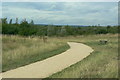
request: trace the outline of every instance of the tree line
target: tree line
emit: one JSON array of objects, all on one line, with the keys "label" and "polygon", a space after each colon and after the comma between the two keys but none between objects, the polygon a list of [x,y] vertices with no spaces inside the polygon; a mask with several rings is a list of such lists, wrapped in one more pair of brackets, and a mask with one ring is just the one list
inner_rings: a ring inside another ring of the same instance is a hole
[{"label": "tree line", "polygon": [[63,25],[65,26],[61,25],[38,25],[34,24],[34,22],[32,19],[31,22],[29,22],[25,19],[20,22],[19,24],[18,19],[17,17],[15,22],[14,24],[12,19],[8,20],[10,21],[8,22],[7,18],[3,18],[1,19],[2,23],[1,21],[2,25],[2,34],[15,35],[29,36],[33,35],[38,36],[69,36],[73,35],[71,36],[84,35],[99,34],[104,34],[111,33],[113,34],[118,33],[118,26],[99,26],[101,25],[95,26],[79,27],[68,25]]}]

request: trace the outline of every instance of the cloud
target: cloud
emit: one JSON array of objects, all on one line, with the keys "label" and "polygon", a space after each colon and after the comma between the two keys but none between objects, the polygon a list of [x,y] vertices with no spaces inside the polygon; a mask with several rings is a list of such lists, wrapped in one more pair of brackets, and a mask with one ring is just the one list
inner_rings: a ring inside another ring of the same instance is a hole
[{"label": "cloud", "polygon": [[2,17],[2,3],[0,3],[0,17]]},{"label": "cloud", "polygon": [[104,25],[117,25],[118,15],[117,17],[118,13],[117,11],[118,6],[116,2],[78,2],[80,3],[76,2],[38,2],[40,3],[36,2],[4,2],[3,5],[3,17],[14,18],[18,17],[21,20],[25,18],[29,20],[33,19],[35,22],[36,23],[54,24],[69,24],[86,25],[95,25],[99,24]]}]

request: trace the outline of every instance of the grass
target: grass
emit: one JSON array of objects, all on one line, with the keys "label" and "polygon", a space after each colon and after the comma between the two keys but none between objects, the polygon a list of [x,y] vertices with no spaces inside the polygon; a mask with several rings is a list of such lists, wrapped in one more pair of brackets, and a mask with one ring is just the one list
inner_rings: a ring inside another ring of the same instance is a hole
[{"label": "grass", "polygon": [[4,72],[9,70],[14,69],[18,67],[23,66],[28,64],[33,63],[37,61],[40,61],[50,57],[61,53],[67,50],[68,48],[69,50],[69,46],[66,44],[67,43],[63,41],[55,38],[49,38],[47,42],[48,43],[43,43],[42,39],[41,39],[37,37],[31,39],[31,38],[24,37],[18,36],[13,36],[3,35],[2,41],[3,45],[2,51],[3,49],[2,56],[2,71]]},{"label": "grass", "polygon": [[[48,38],[48,41],[45,45],[42,40],[37,37],[30,39],[25,37],[15,36],[3,36],[3,71],[5,71],[19,67],[25,65],[38,61],[42,60],[47,58],[58,54],[68,49],[69,47],[66,43],[66,42],[71,41],[76,42],[80,42],[92,47],[94,50],[94,52],[90,55],[82,60],[83,61],[78,62],[75,64],[61,71],[50,76],[49,78],[117,78],[118,76],[118,60],[119,62],[118,55],[118,34],[106,34],[102,35],[92,35],[80,36],[72,37],[74,36],[64,37],[57,37]],[[108,41],[108,43],[104,45],[99,43],[100,42],[98,41],[102,39],[107,39]]]},{"label": "grass", "polygon": [[[76,38],[72,37],[71,39],[69,36],[69,40],[67,39],[69,41],[81,42],[92,47],[94,50],[94,52],[92,54],[85,58],[81,61],[61,71],[50,76],[49,78],[118,78],[118,35],[116,34],[112,35],[114,34],[109,34],[105,35],[95,35],[85,36],[81,36]],[[107,39],[109,43],[104,45],[99,43],[100,38],[101,39]]]}]

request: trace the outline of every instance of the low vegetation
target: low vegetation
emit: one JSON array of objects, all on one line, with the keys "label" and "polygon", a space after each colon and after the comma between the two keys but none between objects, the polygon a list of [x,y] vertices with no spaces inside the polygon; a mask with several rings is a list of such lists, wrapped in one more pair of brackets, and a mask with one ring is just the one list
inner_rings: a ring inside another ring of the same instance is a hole
[{"label": "low vegetation", "polygon": [[65,51],[70,47],[65,43],[65,42],[60,39],[61,40],[54,38],[49,38],[47,42],[45,44],[40,38],[36,37],[32,38],[17,36],[13,36],[3,35],[2,41],[3,39],[3,46],[2,59],[3,65],[2,63],[3,68],[2,70],[3,72],[8,70],[16,68],[22,66],[38,61],[45,59],[52,56],[56,55]]},{"label": "low vegetation", "polygon": [[[90,46],[94,49],[94,52],[92,54],[81,61],[61,71],[50,76],[49,78],[118,78],[118,59],[119,61],[118,56],[118,35],[113,35],[107,34],[109,35],[98,35],[86,36],[75,38],[71,38],[70,40],[77,42],[81,42],[86,44]],[[100,44],[99,40],[101,39],[107,39],[108,41],[108,43],[106,44]]]},{"label": "low vegetation", "polygon": [[[68,49],[69,47],[66,43],[66,42],[71,41],[76,42],[80,42],[90,46],[94,49],[94,52],[90,55],[79,62],[61,71],[50,76],[49,78],[117,78],[118,76],[118,36],[117,34],[108,34],[104,35],[94,35],[80,36],[72,37],[74,36],[64,37],[49,37],[47,43],[44,43],[41,38],[36,37],[32,38],[17,36],[9,36],[4,35],[3,38],[3,71],[5,71],[16,68],[22,66],[38,61],[42,60],[47,58],[58,54]],[[99,42],[102,38],[103,41],[104,39],[108,41],[108,43],[106,44],[102,44]]]}]

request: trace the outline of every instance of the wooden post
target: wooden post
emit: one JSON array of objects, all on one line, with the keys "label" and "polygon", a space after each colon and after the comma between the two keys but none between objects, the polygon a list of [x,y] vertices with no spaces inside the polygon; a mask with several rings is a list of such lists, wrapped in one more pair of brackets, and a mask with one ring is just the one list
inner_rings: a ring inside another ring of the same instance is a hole
[{"label": "wooden post", "polygon": [[43,42],[46,43],[47,41],[47,36],[43,36]]}]

